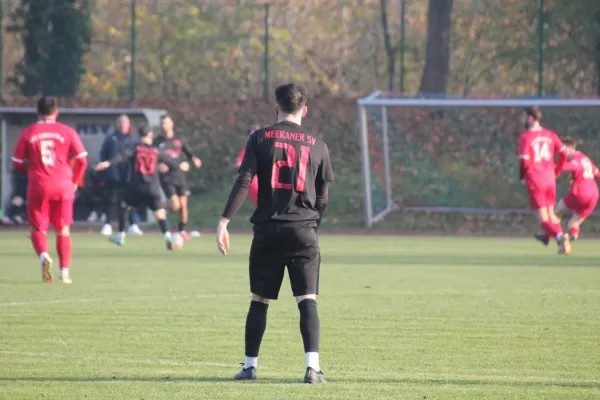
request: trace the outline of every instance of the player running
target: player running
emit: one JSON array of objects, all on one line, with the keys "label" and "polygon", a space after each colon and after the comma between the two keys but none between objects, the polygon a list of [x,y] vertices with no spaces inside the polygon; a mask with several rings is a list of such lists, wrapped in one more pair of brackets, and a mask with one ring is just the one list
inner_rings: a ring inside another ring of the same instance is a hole
[{"label": "player running", "polygon": [[258,207],[250,220],[254,225],[254,234],[249,257],[251,300],[245,327],[245,360],[242,370],[235,376],[236,380],[255,380],[259,350],[266,325],[267,310],[270,300],[277,300],[286,267],[300,313],[300,329],[303,340],[306,360],[305,383],[326,383],[319,364],[320,325],[316,300],[318,292],[320,261],[320,250],[316,232],[326,207],[328,196],[328,184],[334,179],[327,146],[323,140],[301,126],[302,119],[307,113],[305,88],[292,84],[280,85],[275,92],[278,123],[255,132],[249,137],[239,175],[233,187],[217,228],[217,242],[219,251],[226,256],[229,245],[228,223],[243,203],[254,176],[258,176]]},{"label": "player running", "polygon": [[[552,237],[556,238],[560,251],[566,254],[570,254],[570,245],[568,236],[563,234],[559,218],[554,214],[554,207],[556,203],[556,177],[560,172],[566,160],[566,148],[555,133],[542,127],[540,123],[542,115],[540,107],[528,107],[523,114],[523,121],[527,129],[519,138],[519,156],[520,164],[519,179],[524,183],[529,195],[531,209],[535,212],[544,233],[534,235],[538,240],[547,241]],[[555,154],[560,155],[556,166],[554,158]]]},{"label": "player running", "polygon": [[[255,207],[257,206],[258,196],[258,179],[256,175],[253,179],[249,189],[248,194]],[[245,149],[245,145],[241,150],[238,156],[235,167],[238,172],[239,172],[244,156],[246,148]],[[256,130],[260,129],[260,125],[255,124],[252,127],[248,136],[252,135]]]},{"label": "player running", "polygon": [[598,186],[595,179],[600,177],[600,171],[589,158],[583,153],[576,150],[576,144],[572,138],[567,137],[562,140],[567,149],[567,162],[564,167],[564,171],[572,172],[571,187],[568,193],[561,199],[556,207],[555,211],[557,215],[561,216],[568,210],[574,212],[568,224],[570,240],[576,240],[579,235],[581,225],[594,210],[597,204],[599,195]]},{"label": "player running", "polygon": [[168,230],[166,218],[166,199],[161,187],[158,172],[158,163],[164,163],[173,169],[178,168],[177,162],[153,145],[154,132],[147,124],[137,129],[141,141],[112,159],[98,164],[95,169],[99,171],[107,169],[112,165],[127,161],[131,162],[131,177],[123,194],[119,215],[119,233],[109,241],[121,246],[125,244],[126,228],[128,216],[132,209],[144,205],[153,211],[165,240],[168,250],[172,249],[171,234]]},{"label": "player running", "polygon": [[[156,141],[156,145],[175,161],[178,167],[174,169],[170,168],[160,172],[161,181],[163,189],[170,202],[170,206],[173,212],[179,212],[179,217],[178,230],[184,239],[188,240],[189,236],[186,230],[188,218],[188,198],[191,193],[184,172],[189,171],[189,162],[192,162],[196,168],[200,168],[202,164],[200,159],[195,155],[182,137],[174,135],[174,124],[172,118],[168,115],[161,116],[161,126],[163,133]],[[183,152],[189,161],[183,161],[181,157]]]},{"label": "player running", "polygon": [[[73,223],[73,206],[78,182],[85,173],[87,165],[87,153],[77,133],[70,127],[56,121],[59,111],[55,98],[43,96],[39,99],[37,105],[38,122],[26,128],[19,137],[12,159],[14,168],[28,174],[27,201],[27,215],[31,230],[31,241],[34,249],[41,262],[43,282],[53,283],[52,260],[48,252],[47,232],[51,221],[56,234],[56,245],[60,266],[60,280],[67,284],[72,283],[70,272],[72,245],[69,226]],[[69,163],[70,157],[76,160],[73,169]]]}]

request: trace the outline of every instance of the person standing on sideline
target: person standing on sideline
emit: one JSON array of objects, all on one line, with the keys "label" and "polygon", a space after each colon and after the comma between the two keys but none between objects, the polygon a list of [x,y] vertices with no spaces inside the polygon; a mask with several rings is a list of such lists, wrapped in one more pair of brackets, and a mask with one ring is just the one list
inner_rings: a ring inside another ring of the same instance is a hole
[{"label": "person standing on sideline", "polygon": [[[131,172],[129,163],[123,162],[116,165],[112,165],[106,170],[98,173],[98,180],[104,182],[103,188],[104,198],[104,214],[106,219],[101,231],[102,235],[111,236],[113,231],[111,223],[117,209],[117,205],[120,204],[124,187],[128,181]],[[131,122],[127,115],[122,114],[117,118],[115,131],[107,136],[101,147],[99,158],[101,162],[110,160],[122,153],[133,144],[131,134]],[[139,235],[143,234],[139,227],[134,221],[134,216],[132,212],[129,216],[130,221],[129,235]]]}]

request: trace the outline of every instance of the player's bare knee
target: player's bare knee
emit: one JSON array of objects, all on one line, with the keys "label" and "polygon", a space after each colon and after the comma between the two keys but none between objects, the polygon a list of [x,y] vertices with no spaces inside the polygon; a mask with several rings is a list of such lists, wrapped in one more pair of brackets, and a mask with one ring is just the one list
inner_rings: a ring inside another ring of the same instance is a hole
[{"label": "player's bare knee", "polygon": [[155,217],[160,220],[166,219],[166,210],[163,208],[159,209],[154,212]]},{"label": "player's bare knee", "polygon": [[271,300],[253,293],[252,293],[251,296],[251,300],[256,302],[260,302],[264,304],[269,304]]},{"label": "player's bare knee", "polygon": [[57,234],[60,236],[70,236],[70,228],[69,226],[65,226],[63,227],[57,231]]},{"label": "player's bare knee", "polygon": [[316,294],[306,294],[308,295],[296,296],[296,300],[297,304],[298,304],[303,301],[307,299],[317,300],[316,299]]},{"label": "player's bare knee", "polygon": [[172,197],[170,201],[171,210],[174,212],[178,212],[180,210],[181,206],[181,205],[178,198],[176,197]]}]

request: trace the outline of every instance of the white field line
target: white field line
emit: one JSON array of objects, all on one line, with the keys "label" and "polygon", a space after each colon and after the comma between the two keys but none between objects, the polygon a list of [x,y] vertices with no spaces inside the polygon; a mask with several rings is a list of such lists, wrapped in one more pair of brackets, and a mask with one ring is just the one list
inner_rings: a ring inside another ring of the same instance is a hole
[{"label": "white field line", "polygon": [[235,297],[240,297],[245,296],[249,298],[250,294],[220,293],[210,293],[206,294],[200,294],[192,296],[138,296],[115,298],[117,299],[103,298],[65,299],[19,302],[12,302],[0,303],[0,307],[10,307],[34,305],[63,304],[64,303],[95,303],[108,302],[131,301],[173,300],[188,299],[216,298]]},{"label": "white field line", "polygon": [[124,363],[141,364],[150,364],[174,366],[203,366],[226,367],[235,367],[240,365],[234,363],[230,364],[205,361],[176,361],[160,359],[134,359],[117,357],[103,356],[90,356],[67,354],[47,352],[27,352],[5,351],[0,351],[0,354],[9,355],[13,355],[32,358],[49,358],[72,359],[96,361],[112,361]]}]

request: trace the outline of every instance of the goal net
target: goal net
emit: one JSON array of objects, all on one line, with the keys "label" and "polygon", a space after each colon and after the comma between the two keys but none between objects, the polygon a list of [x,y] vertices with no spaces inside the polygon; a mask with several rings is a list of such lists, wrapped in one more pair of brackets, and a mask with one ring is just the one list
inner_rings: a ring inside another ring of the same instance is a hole
[{"label": "goal net", "polygon": [[[365,222],[369,227],[396,210],[502,214],[527,212],[527,194],[518,179],[517,141],[524,128],[521,118],[524,107],[538,105],[543,111],[542,125],[562,136],[570,136],[576,139],[580,148],[594,160],[600,161],[600,148],[595,144],[600,132],[600,99],[445,99],[403,98],[392,93],[376,92],[358,101],[362,169],[364,188]],[[557,197],[566,194],[568,179],[559,179]]]}]

